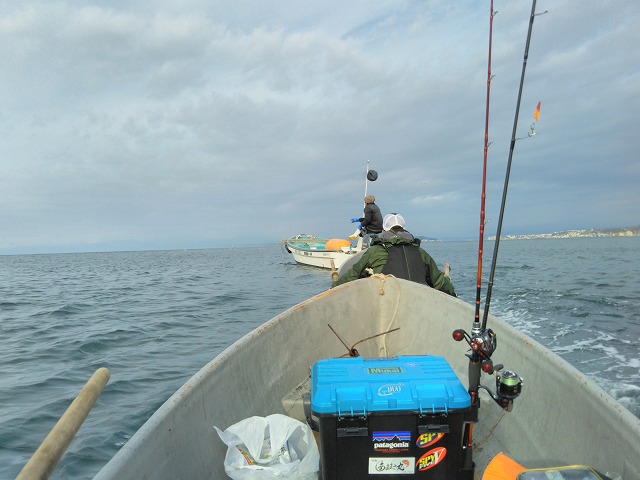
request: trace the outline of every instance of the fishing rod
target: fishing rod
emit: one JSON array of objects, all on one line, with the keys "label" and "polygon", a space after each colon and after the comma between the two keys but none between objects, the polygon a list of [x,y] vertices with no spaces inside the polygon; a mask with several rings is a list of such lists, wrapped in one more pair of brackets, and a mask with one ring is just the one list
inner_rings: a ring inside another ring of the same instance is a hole
[{"label": "fishing rod", "polygon": [[480,316],[481,286],[482,276],[483,245],[485,222],[486,179],[487,177],[487,162],[489,142],[489,128],[490,96],[492,75],[491,74],[492,40],[493,24],[493,19],[496,13],[493,8],[493,0],[491,0],[490,11],[489,43],[488,52],[487,84],[485,116],[484,150],[483,161],[483,172],[481,197],[480,220],[479,238],[478,259],[475,312],[473,329],[475,330],[480,328],[479,320]]},{"label": "fishing rod", "polygon": [[[490,1],[489,43],[488,52],[487,85],[485,116],[485,125],[482,186],[480,216],[478,259],[476,294],[475,313],[470,335],[461,329],[454,331],[453,338],[458,341],[465,339],[472,349],[468,355],[469,359],[468,375],[469,379],[469,392],[471,396],[472,404],[476,404],[480,382],[482,362],[487,360],[480,350],[480,346],[491,345],[491,338],[483,338],[483,330],[480,324],[480,310],[482,275],[483,245],[485,220],[486,183],[487,173],[487,162],[489,142],[489,123],[491,79],[491,64],[493,21],[496,13],[493,7],[493,0]],[[471,432],[464,432],[470,444]]]},{"label": "fishing rod", "polygon": [[[486,175],[487,152],[489,144],[488,139],[488,127],[491,72],[491,43],[493,18],[495,14],[491,0],[489,56],[484,152],[484,166],[481,205],[481,213],[478,267],[476,298],[476,311],[470,334],[462,329],[458,329],[453,332],[453,338],[457,341],[465,340],[472,349],[467,355],[469,359],[469,392],[474,405],[479,406],[478,399],[478,392],[480,388],[485,389],[498,404],[508,411],[512,409],[513,401],[521,393],[522,379],[515,373],[507,370],[498,375],[503,366],[492,362],[491,357],[497,345],[497,340],[493,331],[487,328],[487,322],[494,276],[504,213],[510,173],[516,138],[517,124],[519,113],[533,24],[536,14],[535,9],[537,0],[532,0],[532,5],[516,108],[508,161],[492,263],[486,297],[482,325],[479,320],[483,243],[485,219]],[[496,394],[480,384],[480,377],[482,372],[496,375]],[[465,440],[470,447],[471,431]]]},{"label": "fishing rod", "polygon": [[[536,0],[532,0],[532,6],[524,55],[520,82],[513,125],[512,134],[504,184],[495,242],[489,280],[487,287],[487,292],[481,329],[483,332],[486,328],[496,267],[502,227],[506,202],[512,160],[516,142],[516,134],[521,100],[524,82],[530,44],[534,20],[536,16],[546,14],[546,10],[538,14],[535,13]],[[539,103],[536,116],[539,112]]]},{"label": "fishing rod", "polygon": [[[488,392],[492,399],[506,411],[512,411],[514,400],[520,395],[523,381],[519,375],[509,370],[502,371],[503,365],[493,364],[491,357],[497,345],[496,333],[486,327],[500,236],[504,212],[511,165],[515,146],[517,125],[530,43],[535,12],[536,0],[532,0],[532,6],[527,37],[509,155],[495,246],[482,324],[480,324],[480,308],[483,246],[485,219],[486,181],[487,161],[489,142],[488,138],[491,74],[491,60],[493,19],[496,13],[493,8],[493,0],[491,0],[490,9],[489,49],[488,59],[483,171],[481,202],[475,315],[470,334],[462,329],[453,330],[453,340],[460,341],[465,340],[471,349],[467,356],[469,360],[468,372],[469,386],[468,391],[471,398],[471,410],[463,432],[463,470],[473,472],[473,423],[478,422],[478,410],[480,406],[479,388],[482,388]],[[495,393],[480,383],[482,372],[495,375]],[[539,114],[539,104],[535,116],[536,122]]]},{"label": "fishing rod", "polygon": [[[486,183],[487,173],[487,162],[489,142],[489,122],[491,82],[492,78],[491,69],[492,47],[493,20],[496,13],[493,7],[493,0],[491,0],[490,5],[487,80],[485,116],[484,150],[483,157],[483,170],[481,200],[478,255],[475,313],[471,332],[474,338],[478,338],[481,333],[479,320],[480,313],[482,268],[485,219]],[[478,390],[480,382],[481,370],[479,355],[472,353],[468,355],[469,359],[468,375],[469,379],[469,390],[472,405],[479,408],[478,397]],[[473,471],[473,424],[469,422],[465,424],[463,435],[463,468]],[[459,341],[467,336],[466,332],[458,330],[453,333],[453,338]]]}]

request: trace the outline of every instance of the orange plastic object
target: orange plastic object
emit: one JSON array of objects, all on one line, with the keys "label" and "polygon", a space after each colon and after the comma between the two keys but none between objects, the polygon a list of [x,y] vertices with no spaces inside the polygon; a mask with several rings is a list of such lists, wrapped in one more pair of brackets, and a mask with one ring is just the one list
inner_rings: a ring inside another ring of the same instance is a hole
[{"label": "orange plastic object", "polygon": [[527,469],[514,461],[501,452],[497,456],[493,458],[485,470],[482,480],[516,480],[518,474]]},{"label": "orange plastic object", "polygon": [[341,239],[331,239],[329,240],[328,240],[325,246],[326,251],[327,250],[340,250],[342,246],[343,247],[350,247],[352,243],[347,240]]}]

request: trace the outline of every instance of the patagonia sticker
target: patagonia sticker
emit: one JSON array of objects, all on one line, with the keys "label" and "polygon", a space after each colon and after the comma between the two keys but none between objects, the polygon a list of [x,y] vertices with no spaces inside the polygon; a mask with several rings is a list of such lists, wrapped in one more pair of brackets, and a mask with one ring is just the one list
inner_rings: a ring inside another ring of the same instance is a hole
[{"label": "patagonia sticker", "polygon": [[440,463],[445,457],[447,452],[446,448],[442,447],[437,447],[429,451],[419,458],[416,464],[418,471],[425,471],[430,469],[434,467]]},{"label": "patagonia sticker", "polygon": [[444,433],[440,432],[435,433],[425,433],[418,436],[416,443],[417,448],[426,448],[438,442],[440,439],[444,437]]},{"label": "patagonia sticker", "polygon": [[415,461],[415,457],[369,457],[368,474],[385,475],[385,474],[394,475],[403,474],[412,475],[415,471],[414,463]]},{"label": "patagonia sticker", "polygon": [[408,431],[374,431],[372,437],[374,453],[397,453],[409,450],[411,441],[411,433]]}]

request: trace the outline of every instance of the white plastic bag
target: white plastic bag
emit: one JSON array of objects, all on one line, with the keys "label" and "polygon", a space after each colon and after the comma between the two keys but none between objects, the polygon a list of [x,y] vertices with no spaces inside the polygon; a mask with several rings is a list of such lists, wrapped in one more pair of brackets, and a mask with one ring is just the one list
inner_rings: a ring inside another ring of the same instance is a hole
[{"label": "white plastic bag", "polygon": [[221,439],[228,447],[224,464],[226,473],[234,480],[273,479],[317,479],[319,467],[319,451],[312,431],[308,425],[292,418],[281,414],[274,414],[266,417],[255,416],[243,420],[221,431],[218,427],[214,427]]}]

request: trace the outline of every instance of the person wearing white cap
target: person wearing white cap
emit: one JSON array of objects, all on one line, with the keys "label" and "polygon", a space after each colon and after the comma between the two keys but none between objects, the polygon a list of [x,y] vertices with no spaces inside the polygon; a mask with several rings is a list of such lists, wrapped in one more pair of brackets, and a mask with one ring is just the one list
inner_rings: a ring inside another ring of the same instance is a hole
[{"label": "person wearing white cap", "polygon": [[383,232],[378,236],[372,237],[371,246],[363,253],[361,258],[345,273],[334,282],[332,287],[373,274],[386,274],[424,284],[453,296],[456,296],[454,288],[446,274],[439,270],[435,261],[425,250],[420,247],[420,241],[405,229],[405,221],[401,214],[393,213],[385,216],[383,220]]}]

